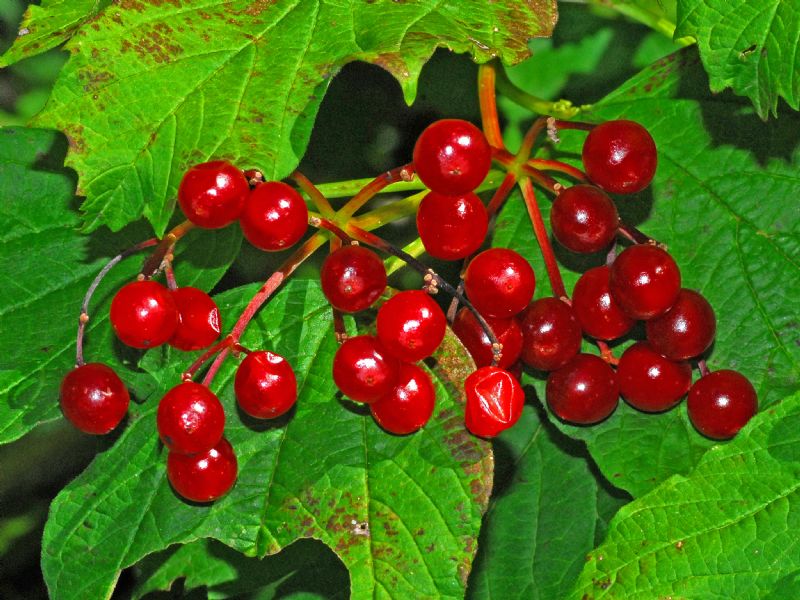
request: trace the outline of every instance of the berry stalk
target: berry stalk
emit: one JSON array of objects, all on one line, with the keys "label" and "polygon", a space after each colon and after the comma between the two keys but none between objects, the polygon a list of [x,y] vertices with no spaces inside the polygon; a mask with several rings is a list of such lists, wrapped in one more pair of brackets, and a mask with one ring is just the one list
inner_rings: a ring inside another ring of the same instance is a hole
[{"label": "berry stalk", "polygon": [[154,246],[159,243],[157,239],[153,238],[139,243],[132,247],[125,250],[111,259],[101,270],[90,285],[86,293],[82,302],[77,334],[76,349],[76,366],[81,366],[85,363],[83,355],[83,341],[86,325],[89,321],[88,306],[94,293],[99,285],[107,274],[113,267],[124,259],[146,248]]},{"label": "berry stalk", "polygon": [[140,271],[141,278],[148,279],[161,270],[166,256],[173,254],[175,243],[196,226],[188,220],[186,220],[176,226],[161,239],[153,253],[146,259]]},{"label": "berry stalk", "polygon": [[486,63],[479,66],[478,77],[478,87],[479,101],[482,124],[482,128],[487,140],[491,146],[501,149],[505,148],[500,128],[496,100],[495,86],[496,76],[496,71],[494,63]]},{"label": "berry stalk", "polygon": [[546,229],[542,215],[537,203],[533,186],[530,179],[526,177],[519,182],[523,197],[545,264],[551,286],[555,296],[561,298],[568,298],[553,249]]},{"label": "berry stalk", "polygon": [[400,181],[409,181],[413,178],[414,172],[414,166],[412,162],[395,168],[378,176],[365,186],[345,204],[339,212],[343,220],[347,220],[365,204],[384,188],[393,183]]}]

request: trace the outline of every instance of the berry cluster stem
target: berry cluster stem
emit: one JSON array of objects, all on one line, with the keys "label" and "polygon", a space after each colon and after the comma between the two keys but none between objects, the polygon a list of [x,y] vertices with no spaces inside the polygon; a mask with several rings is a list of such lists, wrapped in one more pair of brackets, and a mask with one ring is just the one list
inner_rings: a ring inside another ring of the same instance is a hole
[{"label": "berry cluster stem", "polygon": [[344,205],[340,211],[341,216],[346,220],[350,218],[366,203],[387,186],[398,181],[409,181],[413,178],[414,172],[414,167],[412,162],[379,175],[364,187]]},{"label": "berry cluster stem", "polygon": [[292,254],[264,283],[248,304],[233,327],[228,337],[231,341],[229,346],[223,348],[212,363],[203,380],[203,384],[208,386],[212,381],[230,351],[230,347],[238,344],[242,334],[257,312],[288,277],[310,256],[327,241],[324,235],[317,233],[311,237],[299,247]]},{"label": "berry cluster stem", "polygon": [[568,298],[557,262],[535,195],[534,189],[530,179],[526,177],[519,182],[522,194],[545,264],[552,290],[555,296],[561,298]]},{"label": "berry cluster stem", "polygon": [[140,271],[140,278],[147,279],[151,277],[162,269],[165,257],[173,253],[176,242],[196,226],[187,220],[181,223],[168,232],[159,242],[155,250],[145,261]]},{"label": "berry cluster stem", "polygon": [[85,363],[83,353],[83,342],[86,325],[89,321],[88,307],[92,297],[97,288],[109,271],[116,265],[124,259],[146,248],[152,247],[159,243],[157,239],[153,238],[139,243],[134,246],[123,251],[111,259],[104,266],[92,282],[87,291],[82,302],[77,334],[76,351],[76,366],[81,366]]},{"label": "berry cluster stem", "polygon": [[491,146],[501,149],[505,148],[500,128],[496,100],[495,86],[496,76],[496,69],[494,63],[485,63],[479,67],[478,76],[478,87],[479,101],[483,132]]}]

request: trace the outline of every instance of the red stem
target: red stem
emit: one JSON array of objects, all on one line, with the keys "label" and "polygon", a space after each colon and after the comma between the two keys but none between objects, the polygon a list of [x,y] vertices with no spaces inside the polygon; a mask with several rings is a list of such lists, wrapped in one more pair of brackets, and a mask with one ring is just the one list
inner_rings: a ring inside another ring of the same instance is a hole
[{"label": "red stem", "polygon": [[[487,214],[490,219],[498,212],[507,198],[516,183],[516,176],[512,173],[507,173],[500,185],[496,190],[487,207]],[[463,268],[466,268],[466,262]]]},{"label": "red stem", "polygon": [[555,296],[561,298],[568,298],[561,276],[556,259],[540,210],[536,201],[534,189],[530,180],[527,176],[519,182],[525,204],[538,242],[542,253],[551,286]]},{"label": "red stem", "polygon": [[606,342],[602,340],[595,340],[597,346],[600,351],[601,358],[608,364],[614,366],[618,365],[619,361],[614,355],[612,351]]},{"label": "red stem", "polygon": [[698,367],[702,376],[704,377],[710,374],[711,372],[706,363],[705,359],[702,359],[698,361]]},{"label": "red stem", "polygon": [[539,170],[548,171],[554,171],[563,173],[582,182],[587,182],[588,178],[584,172],[573,166],[556,160],[540,159],[529,159],[526,164],[531,167]]},{"label": "red stem", "polygon": [[572,121],[554,120],[553,125],[558,129],[569,129],[587,131],[591,131],[597,125],[589,123],[576,121]]},{"label": "red stem", "polygon": [[[232,344],[238,344],[242,334],[256,313],[285,280],[315,251],[324,244],[326,238],[319,234],[315,234],[302,245],[269,277],[247,305],[232,329],[229,335]],[[225,347],[217,356],[203,379],[203,384],[208,386],[211,382],[229,353],[230,347]]]},{"label": "red stem", "polygon": [[400,181],[409,181],[413,177],[414,169],[413,163],[409,163],[386,172],[378,176],[365,186],[342,207],[339,213],[343,218],[342,220],[347,220],[361,208],[365,204],[384,188],[393,183]]},{"label": "red stem", "polygon": [[173,252],[176,242],[195,227],[190,221],[186,220],[175,227],[169,232],[158,243],[158,245],[151,255],[146,259],[140,271],[141,278],[150,278],[161,269],[165,256]]},{"label": "red stem", "polygon": [[320,213],[327,218],[332,218],[335,212],[328,200],[313,183],[300,172],[296,170],[290,176],[307,195]]},{"label": "red stem", "polygon": [[233,342],[232,337],[228,335],[208,349],[188,368],[183,372],[181,377],[183,381],[191,381],[199,368],[212,356],[224,348],[229,348]]},{"label": "red stem", "polygon": [[482,122],[482,128],[489,144],[494,147],[500,149],[505,149],[500,128],[496,100],[495,84],[496,80],[496,73],[494,65],[490,63],[486,63],[479,67],[478,76],[478,87],[480,110]]}]

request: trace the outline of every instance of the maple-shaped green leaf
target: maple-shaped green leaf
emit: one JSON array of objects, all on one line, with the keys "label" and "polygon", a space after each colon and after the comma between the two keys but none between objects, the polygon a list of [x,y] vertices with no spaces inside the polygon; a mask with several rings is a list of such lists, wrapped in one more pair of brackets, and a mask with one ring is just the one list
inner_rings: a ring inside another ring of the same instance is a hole
[{"label": "maple-shaped green leaf", "polygon": [[[793,395],[755,417],[747,433],[708,452],[690,475],[673,477],[645,496],[622,508],[612,523],[606,541],[590,554],[579,582],[571,597],[582,600],[656,598],[794,598],[798,589],[796,579],[800,566],[800,548],[797,543],[797,524],[800,520],[800,395]],[[783,578],[796,580],[787,590]]]},{"label": "maple-shaped green leaf", "polygon": [[[83,296],[97,274],[114,254],[150,237],[145,227],[131,227],[118,234],[99,231],[91,238],[78,233],[79,217],[75,205],[73,176],[61,166],[66,145],[62,136],[52,131],[7,128],[0,130],[0,215],[4,226],[0,236],[0,262],[5,268],[0,271],[0,317],[3,334],[0,338],[0,444],[17,439],[41,422],[59,418],[58,391],[61,380],[75,364],[75,334]],[[85,354],[88,361],[107,363],[120,371],[133,374],[137,352],[122,347],[116,340],[108,321],[108,311],[113,292],[136,275],[144,258],[138,255],[127,259],[113,269],[98,289],[91,304]],[[191,232],[177,245],[176,276],[179,283],[209,289],[219,280],[238,252],[241,236],[235,228],[217,232]]]},{"label": "maple-shaped green leaf", "polygon": [[796,110],[800,108],[800,56],[797,49],[800,45],[800,6],[794,0],[678,0],[678,17],[676,35],[693,37],[697,40],[702,60],[709,75],[711,90],[717,92],[731,87],[737,94],[749,97],[761,118],[776,114],[780,97]]},{"label": "maple-shaped green leaf", "polygon": [[133,597],[138,599],[153,591],[169,591],[178,579],[183,579],[183,590],[205,588],[209,599],[240,598],[248,594],[256,594],[259,599],[291,597],[298,598],[301,593],[303,599],[345,600],[350,597],[348,573],[343,564],[330,549],[316,540],[306,539],[293,543],[277,554],[262,558],[248,557],[216,541],[206,538],[148,556],[136,567],[137,585]]},{"label": "maple-shaped green leaf", "polygon": [[[380,429],[363,406],[356,406],[338,396],[331,375],[331,362],[338,345],[333,331],[331,310],[317,280],[293,279],[252,321],[241,341],[247,348],[267,348],[288,358],[297,375],[299,394],[296,409],[277,423],[243,420],[236,408],[232,386],[235,363],[227,360],[213,386],[226,408],[226,435],[238,454],[239,478],[231,493],[211,505],[192,505],[180,500],[170,487],[165,472],[166,453],[158,439],[155,420],[156,398],[132,409],[130,424],[114,447],[97,458],[83,474],[60,493],[52,505],[44,536],[42,569],[53,599],[104,598],[111,592],[120,570],[171,545],[211,537],[251,557],[273,554],[300,538],[317,537],[333,550],[349,570],[353,598],[462,597],[476,547],[475,542],[491,488],[492,458],[488,444],[466,433],[459,389],[470,366],[460,345],[450,335],[436,356],[440,366],[433,371],[438,403],[433,418],[423,430],[410,436],[393,436]],[[216,296],[224,317],[239,313],[258,286],[247,286]],[[172,360],[154,374],[162,394],[180,380],[181,365]],[[150,352],[142,364],[149,370],[159,365],[160,355]]]},{"label": "maple-shaped green leaf", "polygon": [[[590,117],[597,121],[622,117],[639,121],[650,130],[658,146],[659,162],[653,186],[638,196],[617,199],[621,214],[651,236],[667,244],[682,273],[684,286],[700,291],[709,300],[717,315],[717,335],[707,364],[713,369],[738,369],[754,383],[763,409],[800,387],[800,324],[797,300],[800,295],[800,217],[796,200],[800,194],[800,118],[792,113],[765,125],[750,106],[730,95],[714,96],[707,91],[707,80],[694,50],[686,50],[657,62],[596,105]],[[684,404],[664,414],[643,414],[622,403],[608,421],[591,427],[573,427],[552,418],[568,435],[584,440],[608,481],[638,497],[674,473],[687,473],[712,443],[696,432],[687,418]],[[515,247],[533,262],[538,278],[537,297],[550,294],[545,269],[520,198],[513,197],[499,218],[494,244]],[[568,293],[583,270],[606,261],[603,255],[581,258],[557,246]],[[579,156],[585,133],[562,130],[559,151],[570,157]],[[544,381],[531,377],[540,399],[544,403]],[[549,201],[543,191],[539,199],[548,221]]]},{"label": "maple-shaped green leaf", "polygon": [[0,58],[0,68],[7,66],[25,58],[42,53],[55,47],[72,37],[76,30],[110,4],[112,0],[44,0],[41,5],[30,4],[27,8],[14,43]]},{"label": "maple-shaped green leaf", "polygon": [[80,29],[65,47],[73,54],[57,80],[50,101],[35,124],[63,130],[71,141],[67,164],[77,171],[88,231],[106,223],[114,231],[144,215],[161,234],[173,211],[176,188],[186,167],[213,157],[229,159],[242,168],[260,168],[269,180],[285,177],[296,167],[306,148],[316,113],[332,77],[345,63],[360,59],[382,66],[398,79],[409,102],[414,98],[419,70],[437,46],[470,53],[477,62],[497,57],[515,63],[528,55],[528,38],[549,35],[556,18],[555,0],[484,2],[480,0],[441,2],[433,0],[412,3],[314,0],[305,2],[278,2],[210,0],[187,7],[175,2],[123,2],[109,7],[88,25]]},{"label": "maple-shaped green leaf", "polygon": [[556,431],[550,423],[543,421],[532,406],[526,406],[519,423],[494,441],[496,469],[493,496],[481,530],[478,553],[468,587],[468,598],[473,600],[496,598],[526,600],[560,598],[571,590],[585,562],[585,556],[594,547],[598,528],[605,529],[605,523],[598,523],[598,517],[607,505],[615,511],[619,506],[594,477],[585,453],[578,444]]}]

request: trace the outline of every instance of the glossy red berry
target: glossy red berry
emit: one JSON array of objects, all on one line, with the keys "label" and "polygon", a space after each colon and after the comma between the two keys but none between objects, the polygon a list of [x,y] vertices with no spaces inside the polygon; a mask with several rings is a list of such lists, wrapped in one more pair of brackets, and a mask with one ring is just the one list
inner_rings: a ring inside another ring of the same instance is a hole
[{"label": "glossy red berry", "polygon": [[282,182],[273,181],[259,184],[250,192],[239,219],[243,234],[248,241],[258,248],[267,251],[279,251],[292,246],[303,237],[308,227],[308,209],[302,196],[293,188]]},{"label": "glossy red berry", "polygon": [[223,437],[212,449],[193,455],[188,455],[170,452],[167,458],[167,473],[169,481],[176,492],[186,500],[203,503],[214,501],[225,495],[233,486],[237,477],[238,467],[235,453],[231,444]]},{"label": "glossy red berry", "polygon": [[172,346],[185,351],[191,351],[205,348],[211,344],[219,337],[221,329],[221,321],[218,307],[212,298],[202,290],[192,287],[182,287],[171,292],[178,314],[178,326],[168,342]]},{"label": "glossy red berry", "polygon": [[110,320],[115,333],[122,342],[131,347],[145,349],[163,344],[171,338],[178,326],[178,311],[172,295],[167,288],[155,281],[146,280],[131,282],[122,287],[113,298],[110,309]]},{"label": "glossy red berry", "polygon": [[366,335],[349,338],[340,346],[335,355],[332,367],[334,381],[343,394],[355,401],[369,403],[377,400],[388,393],[395,383],[400,369],[400,361],[385,350],[377,338]]},{"label": "glossy red berry", "polygon": [[529,303],[533,297],[535,286],[535,277],[534,272],[527,260],[515,251],[505,248],[491,248],[477,255],[469,264],[465,272],[464,285],[467,296],[478,311],[483,315],[500,318],[509,318],[521,312]]},{"label": "glossy red berry", "polygon": [[550,215],[551,224],[554,237],[566,248],[577,253],[593,253],[607,248],[615,238],[619,222],[619,218],[615,204],[610,197],[597,187],[590,185],[575,185],[560,192],[553,203]]},{"label": "glossy red berry", "polygon": [[657,352],[646,342],[639,342],[626,349],[620,358],[617,368],[617,375],[621,394],[630,405],[639,410],[646,412],[658,412],[667,410],[675,406],[688,391],[692,381],[692,373],[690,363],[683,361],[677,362],[666,358]]},{"label": "glossy red berry", "polygon": [[240,216],[250,189],[246,178],[240,170],[226,161],[212,161],[193,166],[185,174],[180,184],[178,192],[178,202],[187,219],[199,227],[213,229],[227,226]]},{"label": "glossy red berry", "polygon": [[72,370],[63,379],[60,388],[60,405],[65,416],[77,429],[90,434],[106,434],[113,430],[122,420],[126,414],[130,403],[129,393],[124,384],[114,370],[102,363],[87,363]]},{"label": "glossy red berry", "polygon": [[159,402],[157,414],[157,429],[162,442],[170,451],[185,454],[193,454],[206,451],[215,446],[223,436],[225,420],[224,410],[217,396],[205,386],[188,380],[174,387]]},{"label": "glossy red berry", "polygon": [[[477,367],[487,366],[491,364],[494,354],[490,340],[474,315],[468,308],[463,307],[458,312],[452,324],[452,329],[470,353]],[[501,357],[497,366],[501,368],[506,368],[515,363],[518,359],[522,350],[523,339],[520,327],[515,318],[501,319],[490,317],[484,317],[498,341],[502,346]]]},{"label": "glossy red berry", "polygon": [[587,271],[580,277],[573,290],[572,307],[581,327],[586,334],[597,339],[608,340],[616,339],[624,335],[634,327],[635,321],[624,312],[611,294],[609,285],[610,269],[606,266],[600,266]]},{"label": "glossy red berry", "polygon": [[383,262],[375,252],[361,246],[350,245],[340,248],[329,255],[322,264],[320,275],[322,290],[331,305],[342,312],[355,312],[368,308],[384,293],[387,283],[387,276]]},{"label": "glossy red berry", "polygon": [[585,170],[591,181],[605,190],[613,193],[628,194],[639,192],[648,186],[652,180],[657,166],[657,152],[655,144],[647,129],[635,122],[627,120],[617,120],[603,123],[593,128],[587,136],[582,151],[582,157]]},{"label": "glossy red berry", "polygon": [[239,366],[236,373],[234,384],[235,393],[240,408],[250,416],[261,419],[270,419],[278,417],[290,410],[297,400],[297,383],[295,374],[288,361],[280,355],[267,351],[256,351],[249,353]]},{"label": "glossy red berry", "polygon": [[707,350],[714,340],[716,328],[716,318],[712,307],[704,297],[693,290],[681,289],[675,302],[666,313],[648,321],[646,325],[647,338],[654,349],[672,360],[682,360],[698,356]]},{"label": "glossy red berry", "polygon": [[416,364],[401,363],[396,382],[388,393],[369,405],[373,417],[382,428],[391,433],[403,435],[417,431],[427,423],[432,415],[435,404],[435,389],[427,373]]},{"label": "glossy red berry", "polygon": [[416,219],[419,235],[428,254],[435,258],[446,260],[454,260],[467,257],[480,248],[486,235],[488,227],[488,218],[487,213],[480,199],[472,191],[456,196],[445,195],[437,192],[430,192],[424,197],[419,206]]},{"label": "glossy red berry", "polygon": [[467,121],[455,119],[444,119],[435,122],[426,128],[418,138],[413,153],[413,161],[415,172],[423,183],[432,190],[445,194],[456,195],[471,192],[481,184],[487,175],[491,166],[491,149],[482,131]]},{"label": "glossy red berry", "polygon": [[624,250],[615,260],[611,267],[609,283],[611,294],[623,310],[634,319],[647,320],[664,313],[674,304],[680,290],[681,277],[679,268],[672,257],[663,249],[650,245],[634,245]]},{"label": "glossy red berry", "polygon": [[508,372],[497,367],[488,366],[480,368],[467,377],[465,381],[466,402],[465,413],[465,423],[468,430],[475,435],[490,438],[513,426],[521,416],[526,397],[519,382]]},{"label": "glossy red berry", "polygon": [[746,377],[733,370],[719,370],[702,377],[690,389],[687,404],[689,418],[700,433],[712,439],[723,440],[732,438],[756,413],[758,409],[757,395],[752,385]]},{"label": "glossy red berry", "polygon": [[390,354],[405,362],[416,362],[430,356],[438,347],[443,340],[446,328],[446,319],[442,310],[426,292],[419,290],[411,290],[398,293],[383,304],[377,312],[377,335],[383,346]]},{"label": "glossy red berry", "polygon": [[533,368],[545,371],[550,371],[562,367],[577,355],[581,347],[582,335],[580,326],[571,307],[557,298],[548,297],[533,301],[520,316],[520,326],[523,336],[523,343],[521,357],[523,362]]},{"label": "glossy red berry", "polygon": [[571,423],[585,425],[597,423],[605,419],[613,413],[618,403],[619,387],[616,375],[609,365],[598,356],[587,354],[578,354],[572,361],[549,375],[546,386],[546,400],[553,413],[562,420]]}]

